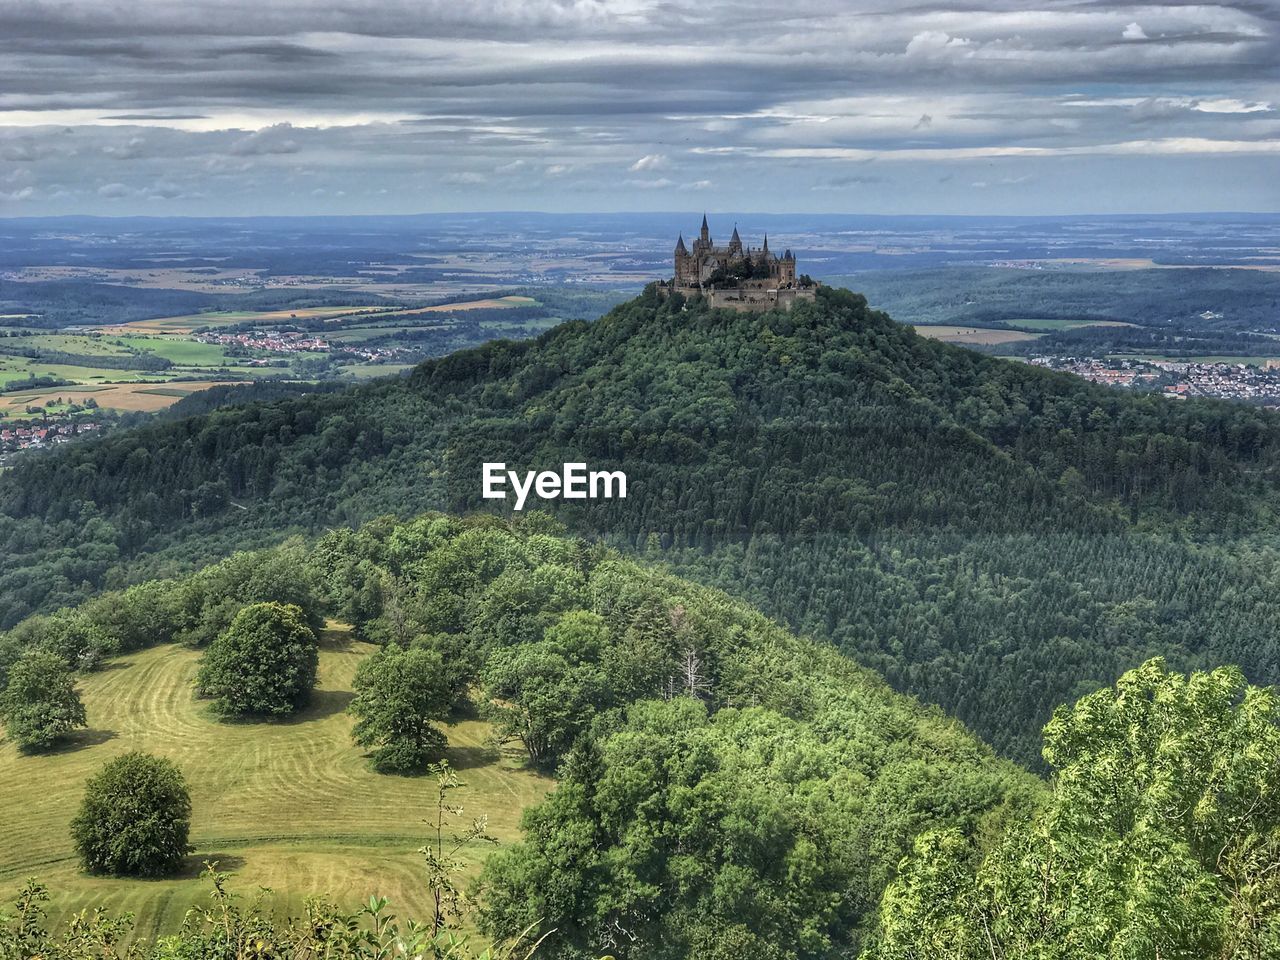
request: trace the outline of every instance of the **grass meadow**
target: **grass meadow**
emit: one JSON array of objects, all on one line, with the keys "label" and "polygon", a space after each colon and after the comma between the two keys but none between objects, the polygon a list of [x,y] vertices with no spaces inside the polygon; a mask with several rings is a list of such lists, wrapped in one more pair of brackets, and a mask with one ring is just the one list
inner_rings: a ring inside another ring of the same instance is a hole
[{"label": "grass meadow", "polygon": [[[180,646],[168,645],[133,653],[82,679],[80,686],[90,725],[65,747],[49,755],[23,756],[7,742],[0,751],[0,891],[4,903],[28,876],[47,883],[51,891],[50,918],[64,921],[74,912],[94,905],[135,914],[135,935],[153,936],[177,929],[187,908],[205,896],[208,884],[198,878],[203,860],[216,860],[231,876],[234,890],[252,895],[260,885],[271,888],[277,913],[298,915],[308,895],[323,893],[350,909],[372,894],[388,896],[399,915],[424,917],[428,902],[417,850],[424,844],[433,783],[430,779],[379,775],[370,770],[363,750],[349,740],[353,719],[345,712],[357,663],[373,647],[353,640],[344,629],[325,631],[317,687],[311,706],[288,722],[228,724],[214,720],[191,692],[200,653]],[[187,779],[193,802],[191,840],[194,848],[180,877],[144,880],[89,877],[81,872],[68,832],[86,782],[108,759],[136,748],[174,759]],[[517,751],[491,747],[488,724],[468,718],[448,726],[448,758],[466,786],[452,796],[465,807],[465,818],[488,814],[491,832],[505,843],[517,839],[521,810],[542,798],[553,781],[527,769]]]}]

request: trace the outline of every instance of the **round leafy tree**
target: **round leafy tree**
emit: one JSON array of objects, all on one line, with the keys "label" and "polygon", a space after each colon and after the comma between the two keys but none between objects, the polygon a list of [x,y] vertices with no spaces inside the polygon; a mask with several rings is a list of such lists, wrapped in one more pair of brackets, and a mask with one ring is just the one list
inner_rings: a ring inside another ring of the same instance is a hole
[{"label": "round leafy tree", "polygon": [[167,875],[179,867],[190,848],[188,844],[191,804],[185,780],[174,762],[141,752],[129,752],[110,761],[88,782],[80,810],[72,825],[72,835],[85,871],[96,874],[150,877]]},{"label": "round leafy tree", "polygon": [[217,711],[230,716],[279,716],[289,714],[306,703],[315,684],[318,659],[317,639],[299,606],[266,602],[247,606],[238,612],[227,629],[212,642],[201,661],[197,682],[200,694],[213,698]]},{"label": "round leafy tree", "polygon": [[353,730],[353,739],[360,745],[377,747],[372,756],[373,767],[380,772],[408,773],[420,770],[432,759],[438,759],[446,744],[446,737],[435,723],[446,718],[453,702],[450,680],[439,651],[417,647],[405,650],[394,644],[377,651],[361,662],[354,680],[355,697],[348,710],[359,719]]},{"label": "round leafy tree", "polygon": [[6,688],[0,698],[0,714],[4,717],[7,733],[23,751],[32,752],[49,748],[62,736],[72,730],[86,725],[86,714],[75,685],[74,675],[62,658],[51,652],[33,652],[25,655],[12,666]]}]

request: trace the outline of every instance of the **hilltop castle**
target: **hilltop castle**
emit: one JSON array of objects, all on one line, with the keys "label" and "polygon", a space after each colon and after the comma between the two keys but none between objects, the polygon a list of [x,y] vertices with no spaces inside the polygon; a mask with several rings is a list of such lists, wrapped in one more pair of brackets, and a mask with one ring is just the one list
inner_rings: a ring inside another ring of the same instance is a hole
[{"label": "hilltop castle", "polygon": [[769,252],[767,233],[759,250],[743,246],[736,225],[727,247],[718,247],[712,242],[705,213],[699,236],[688,248],[681,233],[674,251],[674,277],[662,288],[667,292],[706,296],[712,305],[747,310],[765,310],[777,307],[788,309],[798,299],[814,300],[815,284],[806,277],[797,278],[795,255],[788,248],[781,257]]}]

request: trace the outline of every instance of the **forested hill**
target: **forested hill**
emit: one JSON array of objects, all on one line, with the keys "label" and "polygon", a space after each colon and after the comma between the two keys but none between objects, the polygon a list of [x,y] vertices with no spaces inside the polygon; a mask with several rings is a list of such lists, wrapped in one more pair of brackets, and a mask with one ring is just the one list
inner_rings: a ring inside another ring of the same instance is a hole
[{"label": "forested hill", "polygon": [[557,508],[573,529],[667,557],[688,573],[747,596],[802,629],[826,636],[894,682],[957,713],[1007,753],[1034,762],[1038,732],[1053,704],[1106,682],[1155,653],[1180,666],[1236,661],[1256,681],[1280,680],[1274,637],[1280,621],[1275,553],[1255,546],[1273,531],[1280,420],[1253,408],[1125,395],[1072,378],[925,340],[847,291],[823,289],[818,301],[784,314],[747,315],[660,299],[651,291],[592,323],[568,323],[529,343],[500,342],[421,365],[407,380],[226,410],[111,437],[24,462],[0,480],[3,622],[126,578],[195,564],[234,546],[361,520],[382,512],[482,508],[479,464],[499,460],[520,471],[577,460],[627,471],[629,497]]}]

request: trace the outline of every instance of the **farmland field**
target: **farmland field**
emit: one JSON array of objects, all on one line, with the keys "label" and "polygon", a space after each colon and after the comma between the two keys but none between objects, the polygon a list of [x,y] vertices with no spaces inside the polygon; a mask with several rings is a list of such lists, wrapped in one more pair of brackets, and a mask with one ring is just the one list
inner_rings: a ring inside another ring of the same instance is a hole
[{"label": "farmland field", "polygon": [[922,324],[913,327],[920,336],[956,344],[996,345],[1036,339],[1038,335],[1021,331],[972,327],[966,326]]},{"label": "farmland field", "polygon": [[1053,318],[1032,318],[1022,319],[1003,320],[1007,325],[1034,331],[1042,331],[1046,332],[1078,329],[1084,327],[1124,327],[1137,328],[1137,324],[1118,321],[1096,320],[1076,320]]},{"label": "farmland field", "polygon": [[121,342],[134,349],[149,352],[169,360],[175,364],[207,366],[216,365],[234,365],[237,361],[233,358],[227,357],[223,348],[215,344],[202,343],[180,337],[167,336],[153,337],[124,336],[119,338]]},{"label": "farmland field", "polygon": [[534,298],[526,296],[510,295],[501,297],[433,305],[417,308],[390,311],[385,314],[386,318],[391,318],[425,313],[466,311],[476,309],[496,309],[535,305],[537,302]]},{"label": "farmland field", "polygon": [[83,403],[85,399],[93,398],[99,407],[116,410],[152,412],[166,408],[182,397],[214,386],[241,381],[210,381],[175,381],[168,385],[152,382],[107,384],[83,386],[65,386],[0,395],[0,417],[20,415],[28,405],[43,406],[60,398],[68,402]]},{"label": "farmland field", "polygon": [[286,323],[292,320],[327,318],[357,314],[386,312],[387,307],[371,306],[323,306],[317,307],[261,311],[217,311],[136,321],[116,327],[103,328],[114,332],[133,331],[176,333],[188,333],[200,327],[211,327],[249,322],[276,323]]},{"label": "farmland field", "polygon": [[[0,885],[14,890],[28,876],[39,875],[53,893],[50,915],[56,922],[89,905],[136,913],[138,935],[173,932],[186,909],[207,891],[198,876],[203,860],[216,860],[233,875],[233,888],[251,894],[260,884],[274,889],[277,909],[297,916],[307,895],[325,891],[350,908],[373,893],[390,897],[398,915],[426,915],[426,892],[419,857],[433,785],[423,778],[376,775],[350,739],[352,720],[345,712],[357,663],[373,647],[351,640],[343,629],[330,629],[324,634],[317,688],[311,706],[288,722],[227,724],[213,720],[191,693],[199,652],[178,646],[164,646],[131,654],[80,683],[90,725],[64,749],[50,756],[20,756],[11,744],[0,745],[0,805],[14,814],[0,821]],[[86,781],[110,758],[137,748],[173,759],[183,770],[192,794],[192,853],[181,876],[167,881],[88,877],[80,872],[68,832]],[[519,758],[488,745],[489,726],[474,719],[450,724],[448,757],[466,786],[454,796],[470,816],[488,815],[490,832],[506,843],[517,838],[520,811],[543,796],[553,782],[524,768]]]},{"label": "farmland field", "polygon": [[0,356],[0,386],[32,376],[50,376],[85,384],[128,382],[141,379],[168,380],[175,374],[171,371],[149,371],[138,369],[118,369],[107,367],[90,367],[47,362],[20,357]]},{"label": "farmland field", "polygon": [[[498,333],[510,336],[514,326],[531,335],[562,321],[556,314],[516,309],[541,306],[532,296],[504,295],[419,307],[345,305],[254,310],[225,310],[176,315],[101,326],[72,325],[58,330],[13,329],[0,340],[0,389],[17,382],[23,395],[0,395],[0,420],[30,418],[27,407],[46,405],[60,397],[72,404],[85,400],[84,387],[121,383],[120,389],[95,397],[103,410],[158,411],[189,393],[215,384],[281,377],[308,381],[380,377],[399,373],[423,359],[473,345]],[[21,383],[36,378],[57,378],[75,386],[22,388]],[[50,416],[83,418],[97,416],[92,411],[48,409]],[[193,332],[207,327],[219,342],[201,342]],[[461,319],[469,311],[481,311],[480,323]],[[493,313],[509,313],[511,321],[494,320]],[[172,389],[156,390],[155,384],[175,383]]]}]

